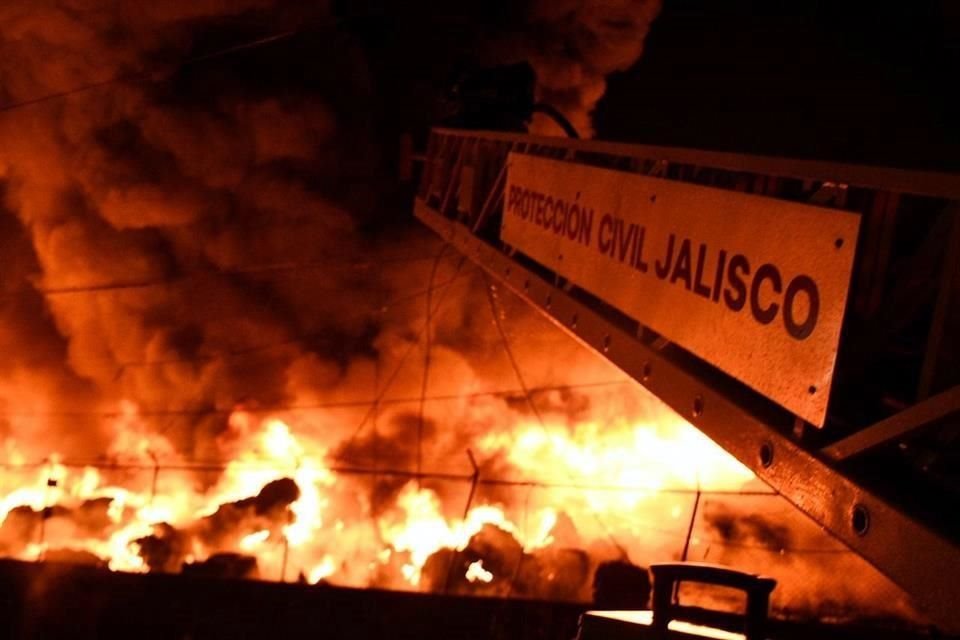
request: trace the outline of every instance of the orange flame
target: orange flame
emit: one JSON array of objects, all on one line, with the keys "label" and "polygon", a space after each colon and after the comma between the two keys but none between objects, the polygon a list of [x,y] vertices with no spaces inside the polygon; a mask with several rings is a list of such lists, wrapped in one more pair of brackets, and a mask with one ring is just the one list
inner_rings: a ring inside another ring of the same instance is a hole
[{"label": "orange flame", "polygon": [[[284,555],[296,558],[295,569],[310,582],[337,580],[340,572],[348,583],[362,576],[370,577],[398,559],[403,582],[418,586],[426,560],[440,549],[464,550],[479,531],[488,524],[511,535],[527,553],[555,544],[558,510],[546,502],[533,504],[520,527],[510,514],[510,505],[489,502],[474,505],[462,519],[445,517],[441,495],[410,480],[397,492],[392,506],[379,517],[372,532],[339,516],[329,522],[327,512],[350,515],[335,475],[326,463],[327,448],[294,432],[290,424],[274,416],[261,420],[239,410],[232,415],[224,447],[234,453],[214,485],[200,491],[188,471],[156,473],[159,483],[150,489],[135,481],[128,487],[108,484],[95,466],[66,467],[57,455],[33,472],[31,481],[19,484],[11,477],[28,471],[23,456],[9,456],[23,464],[4,471],[4,494],[0,500],[0,523],[16,508],[26,508],[45,519],[43,538],[28,539],[6,554],[35,560],[51,549],[90,553],[114,570],[142,572],[148,570],[138,541],[153,535],[162,523],[185,531],[214,516],[222,506],[251,499],[273,481],[293,479],[300,494],[286,506],[286,521],[273,525],[260,519],[215,544],[194,535],[184,558],[195,562],[226,551],[256,556],[267,575],[280,575]],[[738,485],[750,480],[752,474],[723,456],[715,446],[692,429],[676,429],[666,438],[663,426],[623,422],[614,425],[585,422],[572,429],[555,425],[526,424],[507,430],[489,432],[476,443],[477,450],[490,457],[501,455],[518,471],[541,482],[580,482],[633,488],[630,492],[591,493],[584,504],[569,508],[596,510],[633,508],[671,483],[689,483],[706,478]],[[138,417],[134,404],[122,403],[111,453],[115,459],[159,467],[182,462],[164,437],[149,433]],[[105,502],[105,519],[99,528],[85,529],[53,507],[73,513],[98,500]],[[352,552],[360,557],[339,558],[337,544],[353,535],[372,535],[379,543],[356,542]],[[468,581],[489,582],[490,572],[478,561],[469,565]],[[353,516],[369,518],[369,508],[358,501]],[[348,559],[363,566],[345,571]],[[16,451],[16,443],[6,442],[7,451]]]}]

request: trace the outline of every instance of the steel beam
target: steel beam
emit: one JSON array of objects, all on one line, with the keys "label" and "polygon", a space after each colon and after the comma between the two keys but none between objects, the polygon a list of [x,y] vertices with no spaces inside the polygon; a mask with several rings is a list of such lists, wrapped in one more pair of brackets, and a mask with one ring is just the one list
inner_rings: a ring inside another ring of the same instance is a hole
[{"label": "steel beam", "polygon": [[618,143],[593,140],[562,139],[514,133],[436,128],[432,131],[442,136],[462,137],[518,144],[524,143],[552,148],[562,147],[569,152],[601,153],[624,157],[706,167],[737,172],[745,172],[777,177],[819,181],[831,184],[872,188],[883,191],[914,194],[960,201],[960,179],[956,174],[896,169],[815,161],[680,148]]},{"label": "steel beam", "polygon": [[960,631],[957,578],[960,574],[960,549],[840,473],[818,455],[804,450],[776,427],[791,426],[791,419],[782,425],[752,402],[741,401],[736,394],[726,393],[714,377],[643,342],[634,331],[627,330],[564,290],[472,233],[470,228],[446,218],[419,197],[415,204],[415,215],[447,242],[583,344],[597,352],[631,376],[756,473],[766,483],[909,593],[921,609],[947,631]]},{"label": "steel beam", "polygon": [[833,460],[840,461],[848,459],[922,428],[940,419],[960,412],[960,386],[956,386],[847,437],[823,449],[822,454]]}]

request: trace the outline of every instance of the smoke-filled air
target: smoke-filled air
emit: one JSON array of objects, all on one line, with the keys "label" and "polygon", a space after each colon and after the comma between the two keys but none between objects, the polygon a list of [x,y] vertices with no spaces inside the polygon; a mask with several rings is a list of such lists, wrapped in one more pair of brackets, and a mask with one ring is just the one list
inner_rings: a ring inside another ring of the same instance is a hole
[{"label": "smoke-filled air", "polygon": [[[85,563],[128,572],[196,572],[267,580],[577,601],[590,601],[594,573],[602,563],[709,560],[761,571],[780,579],[773,607],[789,615],[911,615],[904,596],[862,560],[822,533],[712,442],[610,365],[573,341],[411,221],[411,203],[387,196],[392,153],[377,126],[377,82],[359,46],[321,2],[280,8],[268,0],[168,2],[8,0],[0,4],[0,105],[14,105],[100,82],[103,86],[0,111],[0,553],[7,558]],[[551,101],[585,132],[607,75],[636,61],[658,9],[657,2],[533,2],[502,42],[504,60],[529,59],[538,75],[538,98]],[[211,55],[306,23],[327,54],[265,73],[273,45]],[[317,90],[290,90],[291,78],[308,77]],[[831,582],[841,572],[861,579]]]}]

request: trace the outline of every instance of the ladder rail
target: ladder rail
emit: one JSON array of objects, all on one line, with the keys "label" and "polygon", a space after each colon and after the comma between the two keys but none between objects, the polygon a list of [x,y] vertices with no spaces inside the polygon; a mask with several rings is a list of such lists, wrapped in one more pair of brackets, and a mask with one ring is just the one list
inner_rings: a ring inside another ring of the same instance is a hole
[{"label": "ladder rail", "polygon": [[[676,346],[664,344],[663,339],[557,275],[501,244],[495,224],[501,207],[503,182],[497,167],[485,173],[497,179],[468,186],[483,206],[475,211],[455,197],[441,200],[421,191],[415,202],[415,216],[506,287],[581,342],[626,372],[748,467],[785,498],[903,588],[932,619],[949,631],[960,631],[957,578],[960,573],[960,549],[957,544],[853,477],[827,449],[806,441],[794,415]],[[786,198],[822,201],[847,210],[884,209],[898,192],[960,202],[960,180],[957,176],[734,155],[497,133],[437,129],[433,135],[441,141],[447,137],[473,138],[475,145],[459,144],[460,153],[439,160],[427,158],[430,180],[442,179],[441,194],[460,180],[456,167],[490,161],[491,153],[502,162],[511,150],[627,169],[664,178],[765,194],[780,193]],[[889,247],[883,247],[870,269],[885,269]],[[851,193],[848,185],[857,185],[859,193]],[[433,140],[432,149],[444,146]]]}]

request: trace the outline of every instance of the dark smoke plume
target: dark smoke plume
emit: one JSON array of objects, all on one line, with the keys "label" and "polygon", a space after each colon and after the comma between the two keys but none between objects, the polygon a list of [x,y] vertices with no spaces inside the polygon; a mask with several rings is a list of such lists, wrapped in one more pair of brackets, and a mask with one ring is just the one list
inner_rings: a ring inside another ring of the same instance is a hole
[{"label": "dark smoke plume", "polygon": [[[647,34],[661,7],[660,0],[535,0],[528,4],[523,27],[497,40],[494,53],[512,61],[528,60],[536,70],[538,99],[559,109],[585,138],[592,136],[591,113],[606,90],[606,77],[614,72],[626,70],[640,58]],[[536,116],[533,127],[534,132],[562,136],[562,131],[548,119]]]},{"label": "dark smoke plume", "polygon": [[[160,82],[124,81],[0,114],[0,192],[3,209],[4,300],[0,317],[0,345],[4,346],[0,407],[34,417],[6,417],[2,429],[24,443],[43,430],[55,429],[57,447],[81,455],[104,449],[97,419],[46,417],[64,411],[113,410],[120,399],[131,399],[146,411],[228,409],[236,405],[289,401],[305,377],[317,389],[338,384],[350,360],[370,352],[381,319],[376,304],[387,299],[398,283],[376,272],[351,270],[349,263],[377,251],[374,239],[360,229],[369,196],[352,194],[341,185],[373,173],[373,166],[351,166],[342,159],[372,146],[362,122],[348,122],[319,93],[278,91],[259,75],[241,83],[223,65],[251,66],[249,58],[201,63],[164,75]],[[249,41],[253,23],[280,31],[291,24],[325,19],[322,4],[307,10],[281,11],[262,0],[204,2],[7,2],[0,9],[0,103],[8,104],[163,66],[158,61],[191,59],[223,43]],[[182,450],[191,455],[207,455],[222,418],[196,419],[164,426]]]},{"label": "dark smoke plume", "polygon": [[[377,269],[350,266],[358,260],[379,261],[387,253],[424,257],[434,244],[377,219],[403,214],[382,211],[385,183],[370,76],[361,51],[321,2],[303,7],[263,0],[136,3],[14,0],[0,6],[0,104],[13,104],[103,81],[104,86],[0,113],[0,181],[4,298],[0,313],[0,344],[6,357],[0,365],[0,430],[20,443],[37,442],[36,458],[49,452],[31,433],[55,433],[56,448],[81,457],[101,455],[117,431],[89,411],[115,412],[124,399],[146,414],[195,410],[195,415],[153,421],[184,456],[215,459],[224,411],[340,394],[348,387],[372,387],[374,363],[386,364],[398,344],[417,340],[420,304],[384,310],[396,297],[429,281],[430,263],[425,260]],[[512,33],[486,42],[497,58],[528,58],[538,71],[541,93],[585,127],[587,114],[601,92],[605,74],[634,62],[658,5],[653,2],[579,2],[533,3],[517,13]],[[437,345],[474,356],[498,347],[488,321],[458,312],[438,328]],[[276,44],[204,60],[209,54],[266,36],[305,27],[311,43],[330,58],[306,60],[276,54]]]}]

